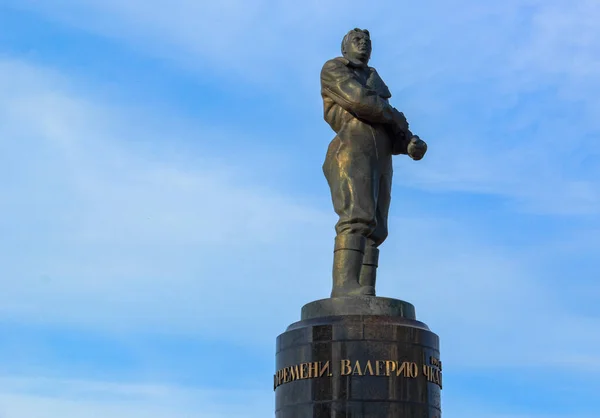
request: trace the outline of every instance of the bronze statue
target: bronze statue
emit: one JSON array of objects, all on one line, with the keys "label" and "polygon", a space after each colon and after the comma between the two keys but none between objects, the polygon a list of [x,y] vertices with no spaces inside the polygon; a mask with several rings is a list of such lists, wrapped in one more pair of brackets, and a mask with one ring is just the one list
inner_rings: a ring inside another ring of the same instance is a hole
[{"label": "bronze statue", "polygon": [[417,136],[412,134],[404,114],[388,104],[391,93],[374,68],[368,66],[371,53],[370,33],[366,30],[352,29],[342,40],[342,56],[327,61],[321,72],[321,92],[324,108],[324,118],[336,134],[329,146],[323,168],[331,192],[334,209],[338,216],[334,252],[332,297],[366,295],[375,296],[376,269],[378,265],[379,247],[388,235],[387,221],[392,187],[392,155],[406,154],[414,160],[420,160],[426,154],[427,144]]}]

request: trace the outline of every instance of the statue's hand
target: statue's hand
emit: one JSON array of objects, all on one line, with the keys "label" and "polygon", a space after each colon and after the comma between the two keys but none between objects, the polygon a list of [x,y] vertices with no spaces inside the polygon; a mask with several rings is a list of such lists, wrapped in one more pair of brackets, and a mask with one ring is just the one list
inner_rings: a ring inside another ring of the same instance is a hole
[{"label": "statue's hand", "polygon": [[411,139],[407,147],[407,152],[410,158],[417,161],[423,158],[427,150],[427,144],[417,136],[415,134]]}]

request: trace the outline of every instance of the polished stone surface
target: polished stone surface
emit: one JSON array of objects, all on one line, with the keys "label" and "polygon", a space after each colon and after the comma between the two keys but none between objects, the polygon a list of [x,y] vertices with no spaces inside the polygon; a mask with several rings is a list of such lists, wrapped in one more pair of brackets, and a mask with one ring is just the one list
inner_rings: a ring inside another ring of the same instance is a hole
[{"label": "polished stone surface", "polygon": [[314,301],[307,304],[302,308],[301,315],[301,320],[307,320],[320,317],[350,315],[380,315],[405,318],[410,319],[416,319],[415,310],[414,306],[407,302],[395,299],[371,296],[356,296],[352,297],[344,297],[330,298]]},{"label": "polished stone surface", "polygon": [[[297,322],[277,338],[276,373],[274,380],[276,396],[276,418],[441,418],[440,392],[442,383],[439,361],[439,338],[424,324],[413,319],[397,316],[344,315],[314,318]],[[427,373],[434,373],[439,377],[439,382],[428,378]],[[402,363],[407,365],[401,374],[397,375]],[[348,365],[354,370],[349,374]],[[412,369],[412,375],[405,374]],[[358,360],[359,369],[355,368]]]}]

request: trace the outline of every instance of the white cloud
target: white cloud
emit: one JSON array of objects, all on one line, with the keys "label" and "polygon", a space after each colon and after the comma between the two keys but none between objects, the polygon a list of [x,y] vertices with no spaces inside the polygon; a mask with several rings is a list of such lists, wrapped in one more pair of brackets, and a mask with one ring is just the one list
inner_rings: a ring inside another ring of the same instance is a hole
[{"label": "white cloud", "polygon": [[[106,416],[140,418],[220,418],[224,417],[245,418],[263,417],[273,414],[275,402],[273,392],[269,390],[232,390],[220,391],[161,385],[39,378],[2,377],[0,381],[0,418],[55,418],[59,417],[100,418]],[[511,405],[509,409],[494,404],[488,399],[482,399],[472,394],[454,393],[449,397],[444,395],[451,393],[444,390],[442,401],[444,416],[450,418],[459,417],[474,418],[484,416],[491,418],[563,418],[569,416],[563,413],[527,413],[525,408]],[[587,414],[578,414],[585,418],[592,418]]]},{"label": "white cloud", "polygon": [[[527,246],[502,246],[495,239],[461,222],[406,217],[392,220],[392,227],[396,234],[383,246],[378,289],[380,295],[393,296],[409,301],[415,305],[418,317],[440,335],[443,359],[457,371],[514,367],[533,368],[549,365],[580,373],[596,373],[596,368],[586,368],[580,358],[594,359],[592,363],[599,362],[600,330],[597,319],[574,312],[560,286],[570,286],[572,298],[578,298],[585,288],[577,288],[573,280],[564,279],[565,284],[559,284],[556,277],[547,276],[545,266],[562,247],[557,248],[552,240]],[[588,240],[578,242],[570,241],[571,251],[586,251]],[[580,270],[579,279],[592,279],[591,273]]]},{"label": "white cloud", "polygon": [[[3,61],[0,67],[0,88],[10,93],[0,98],[0,162],[10,183],[3,185],[0,223],[8,238],[0,242],[2,270],[0,304],[3,314],[15,320],[71,324],[112,332],[119,330],[197,333],[272,347],[274,336],[298,317],[300,303],[328,295],[333,216],[283,193],[256,185],[255,178],[244,173],[261,171],[246,159],[214,164],[199,146],[185,157],[164,146],[164,137],[186,135],[202,145],[203,122],[183,126],[162,112],[134,111],[73,92],[67,79],[21,62]],[[598,363],[599,332],[596,322],[571,313],[552,292],[535,266],[516,249],[497,248],[493,237],[481,236],[467,221],[403,215],[392,220],[393,235],[383,250],[379,294],[404,298],[416,304],[418,314],[442,336],[442,355],[446,362],[464,370],[488,366],[492,354],[501,368],[506,364],[536,367],[551,365],[570,371],[596,373],[585,365]],[[0,404],[6,417],[97,416],[187,417],[202,400],[215,397],[215,393],[190,393],[186,389],[128,386],[124,389],[111,385],[60,383],[61,397],[34,391],[30,380],[22,391],[16,379],[5,380]],[[247,416],[243,407],[227,409],[220,399],[205,417]],[[255,411],[271,411],[271,400],[252,392],[246,395],[257,399]],[[127,142],[128,138],[146,138],[148,145]],[[157,403],[139,408],[151,396]],[[221,129],[210,127],[211,139]],[[572,250],[583,244],[573,238]],[[111,402],[100,402],[107,391]],[[153,119],[150,128],[140,122]],[[55,381],[42,386],[57,387]],[[544,355],[535,354],[543,346]]]},{"label": "white cloud", "polygon": [[[597,260],[597,214],[600,209],[597,161],[600,149],[594,137],[600,130],[596,115],[599,110],[597,1],[588,0],[571,3],[554,1],[456,2],[422,2],[415,6],[386,2],[364,10],[362,2],[242,2],[62,0],[49,3],[24,0],[20,4],[94,33],[111,37],[149,55],[165,58],[199,75],[262,88],[266,94],[277,94],[283,106],[318,108],[317,73],[322,61],[336,53],[342,33],[352,26],[369,27],[376,38],[374,62],[394,92],[395,103],[408,112],[412,124],[432,145],[427,159],[416,165],[399,159],[396,183],[435,191],[459,191],[501,195],[536,213],[569,214],[560,222],[574,222],[570,233],[518,248],[503,246],[465,219],[438,219],[427,214],[394,212],[390,236],[383,249],[378,294],[413,301],[419,314],[442,338],[442,355],[450,373],[514,368],[532,373],[547,368],[592,382],[599,369],[600,331],[594,307],[586,313],[573,309],[573,302],[598,293],[597,286],[577,283],[581,276],[556,280],[543,264],[571,255]],[[275,336],[298,317],[301,303],[328,295],[334,214],[264,184],[267,164],[276,177],[286,164],[273,167],[273,155],[257,149],[250,159],[223,153],[217,159],[209,142],[226,145],[230,137],[243,135],[255,146],[262,132],[211,125],[210,121],[183,121],[164,109],[109,103],[92,87],[56,72],[5,59],[0,64],[0,174],[3,178],[0,196],[0,314],[12,321],[72,325],[136,340],[136,332],[185,333],[272,349]],[[8,377],[0,380],[0,418],[93,417],[249,417],[273,413],[271,391],[216,391],[165,386]],[[546,418],[550,415],[489,414],[490,406],[448,401],[445,416]],[[282,83],[295,86],[294,94],[281,94]],[[406,199],[407,188],[397,188],[394,199]],[[576,272],[594,278],[577,265]]]},{"label": "white cloud", "polygon": [[[446,22],[432,29],[430,47],[403,64],[399,54],[389,65],[398,68],[395,74],[410,75],[413,67],[423,70],[413,84],[408,85],[415,128],[433,143],[428,161],[420,164],[406,176],[413,184],[435,190],[451,190],[502,195],[516,201],[523,210],[547,214],[597,214],[600,210],[597,163],[600,152],[596,138],[600,128],[597,118],[600,88],[594,69],[598,65],[599,35],[595,22],[599,15],[597,2],[582,1],[575,4],[557,1],[536,2],[532,1],[482,5],[478,8],[456,8],[446,14]],[[438,68],[438,73],[429,73],[428,68]]]},{"label": "white cloud", "polygon": [[[288,82],[290,73],[296,78],[303,69],[298,60],[306,61],[306,54],[312,55],[314,46],[318,41],[321,32],[314,29],[314,24],[332,24],[331,14],[348,14],[358,3],[346,4],[351,9],[346,13],[338,4],[308,1],[301,4],[284,3],[261,0],[250,3],[239,0],[229,0],[221,2],[178,0],[168,2],[159,0],[147,2],[135,0],[128,2],[86,0],[82,2],[63,0],[50,6],[39,2],[30,2],[14,5],[42,11],[53,17],[77,27],[112,38],[123,40],[128,44],[151,55],[172,60],[189,69],[209,71],[213,77],[220,75],[230,79],[259,80],[263,83]],[[289,54],[290,42],[293,42],[294,54]],[[275,62],[274,55],[280,57]]]},{"label": "white cloud", "polygon": [[[386,1],[367,7],[360,1],[307,2],[285,3],[262,1],[197,2],[188,0],[139,2],[61,0],[60,4],[21,1],[18,7],[28,7],[91,32],[116,39],[150,55],[165,57],[205,77],[225,78],[228,85],[250,83],[270,94],[276,94],[282,105],[304,109],[317,107],[318,73],[321,62],[338,52],[340,37],[353,26],[371,27],[375,45],[374,62],[391,87],[397,104],[407,112],[415,129],[431,144],[429,157],[405,175],[405,180],[414,186],[437,191],[446,190],[502,195],[516,203],[523,210],[538,213],[565,214],[599,213],[600,209],[597,162],[600,152],[597,142],[589,135],[600,131],[596,116],[599,109],[600,85],[594,76],[600,44],[597,25],[598,6],[593,0],[581,1],[574,5],[558,1],[511,1],[491,4],[467,0],[452,3],[433,1],[412,5]],[[528,104],[530,95],[545,94],[532,105]],[[390,20],[381,16],[397,16]]]},{"label": "white cloud", "polygon": [[[210,317],[218,312],[224,318],[237,318],[244,309],[251,309],[256,304],[247,298],[248,291],[266,292],[272,284],[274,271],[284,263],[300,263],[300,259],[285,250],[295,249],[296,242],[284,246],[275,260],[267,260],[283,237],[294,236],[310,245],[311,230],[326,230],[328,216],[248,181],[254,178],[243,173],[261,170],[250,165],[235,166],[236,161],[216,167],[198,149],[188,160],[125,144],[131,133],[160,144],[167,133],[145,129],[141,120],[119,108],[117,113],[107,105],[95,104],[54,86],[54,77],[21,63],[3,62],[4,81],[15,92],[0,101],[0,125],[3,149],[2,162],[10,181],[3,195],[3,223],[9,239],[4,241],[3,310],[38,319],[59,316],[63,321],[86,322],[100,314],[112,328],[118,326],[120,317],[129,312],[132,322],[139,320],[152,326],[172,328],[181,320],[187,328],[196,316]],[[260,275],[265,257],[272,272],[264,280],[248,279]],[[122,129],[124,118],[140,129]],[[8,74],[29,74],[31,78],[9,79]],[[206,134],[199,126],[188,137]]]},{"label": "white cloud", "polygon": [[[7,185],[2,212],[7,239],[2,244],[3,292],[0,298],[3,313],[22,320],[91,326],[112,332],[126,329],[194,333],[247,340],[258,345],[272,346],[273,337],[298,317],[300,304],[328,294],[333,214],[317,210],[282,193],[259,186],[242,173],[260,169],[237,160],[224,166],[211,163],[199,146],[186,159],[162,150],[163,135],[170,135],[172,127],[149,110],[144,115],[74,94],[60,77],[18,62],[5,61],[0,68],[7,74],[20,74],[18,79],[3,83],[12,93],[0,100],[0,133],[4,151],[2,162],[13,182]],[[600,343],[593,334],[571,325],[582,321],[567,310],[557,311],[556,301],[534,266],[513,251],[494,249],[493,239],[475,235],[467,223],[419,216],[405,216],[392,220],[393,235],[384,248],[379,294],[407,298],[445,340],[445,358],[456,364],[482,365],[493,351],[500,361],[558,363],[560,358],[594,355]],[[205,130],[200,125],[178,126],[176,133],[198,139]],[[550,345],[547,356],[532,358],[525,346]],[[522,337],[524,347],[494,344],[494,340]],[[146,138],[155,145],[150,150],[124,140],[133,137]],[[586,342],[584,350],[568,346],[572,337]],[[466,349],[460,342],[470,338],[474,331],[479,338]],[[559,327],[571,338],[560,339],[551,331]],[[562,320],[550,323],[547,319],[560,312]],[[150,128],[139,122],[145,119],[155,120]],[[204,164],[194,165],[196,157]],[[416,249],[407,255],[405,248]]]},{"label": "white cloud", "polygon": [[109,416],[139,418],[186,418],[191,417],[214,418],[229,417],[250,418],[268,415],[273,409],[272,393],[268,391],[236,390],[219,391],[208,389],[194,389],[172,386],[159,385],[66,380],[39,378],[25,378],[5,377],[0,379],[0,418],[53,418],[62,417],[97,418]]},{"label": "white cloud", "polygon": [[[396,79],[392,87],[397,90],[417,82],[427,83],[429,78],[441,75],[446,79],[460,77],[461,81],[483,76],[507,74],[503,67],[490,65],[503,63],[520,35],[524,25],[523,14],[544,12],[561,6],[539,0],[513,0],[495,4],[482,4],[473,0],[462,0],[451,4],[440,1],[429,1],[411,5],[386,0],[365,7],[364,2],[353,0],[286,2],[229,0],[221,3],[184,0],[167,1],[163,0],[121,2],[112,0],[61,0],[52,4],[27,0],[14,3],[14,7],[30,9],[88,31],[119,40],[149,55],[165,57],[187,67],[211,71],[211,77],[236,75],[229,81],[235,83],[237,78],[259,83],[266,87],[276,81],[283,81],[289,86],[291,80],[317,80],[312,74],[332,53],[339,54],[339,45],[344,32],[356,26],[370,28],[375,41],[375,61],[386,64],[383,72]],[[383,16],[395,16],[389,20]]]}]

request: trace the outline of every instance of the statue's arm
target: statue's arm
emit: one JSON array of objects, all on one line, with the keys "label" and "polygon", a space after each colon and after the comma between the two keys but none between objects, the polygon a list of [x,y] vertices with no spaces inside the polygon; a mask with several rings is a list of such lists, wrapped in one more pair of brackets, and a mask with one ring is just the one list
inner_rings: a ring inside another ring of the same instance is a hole
[{"label": "statue's arm", "polygon": [[408,146],[413,135],[409,128],[409,125],[403,113],[396,110],[398,112],[397,119],[397,124],[392,125],[388,128],[391,135],[394,140],[393,145],[392,154],[396,155],[401,154],[408,154]]},{"label": "statue's arm", "polygon": [[321,79],[322,93],[330,98],[344,109],[353,114],[358,118],[372,123],[395,124],[395,119],[394,109],[386,100],[382,98],[373,90],[363,85],[357,81],[352,71],[342,62],[335,60],[330,60],[324,66],[321,73]]}]

